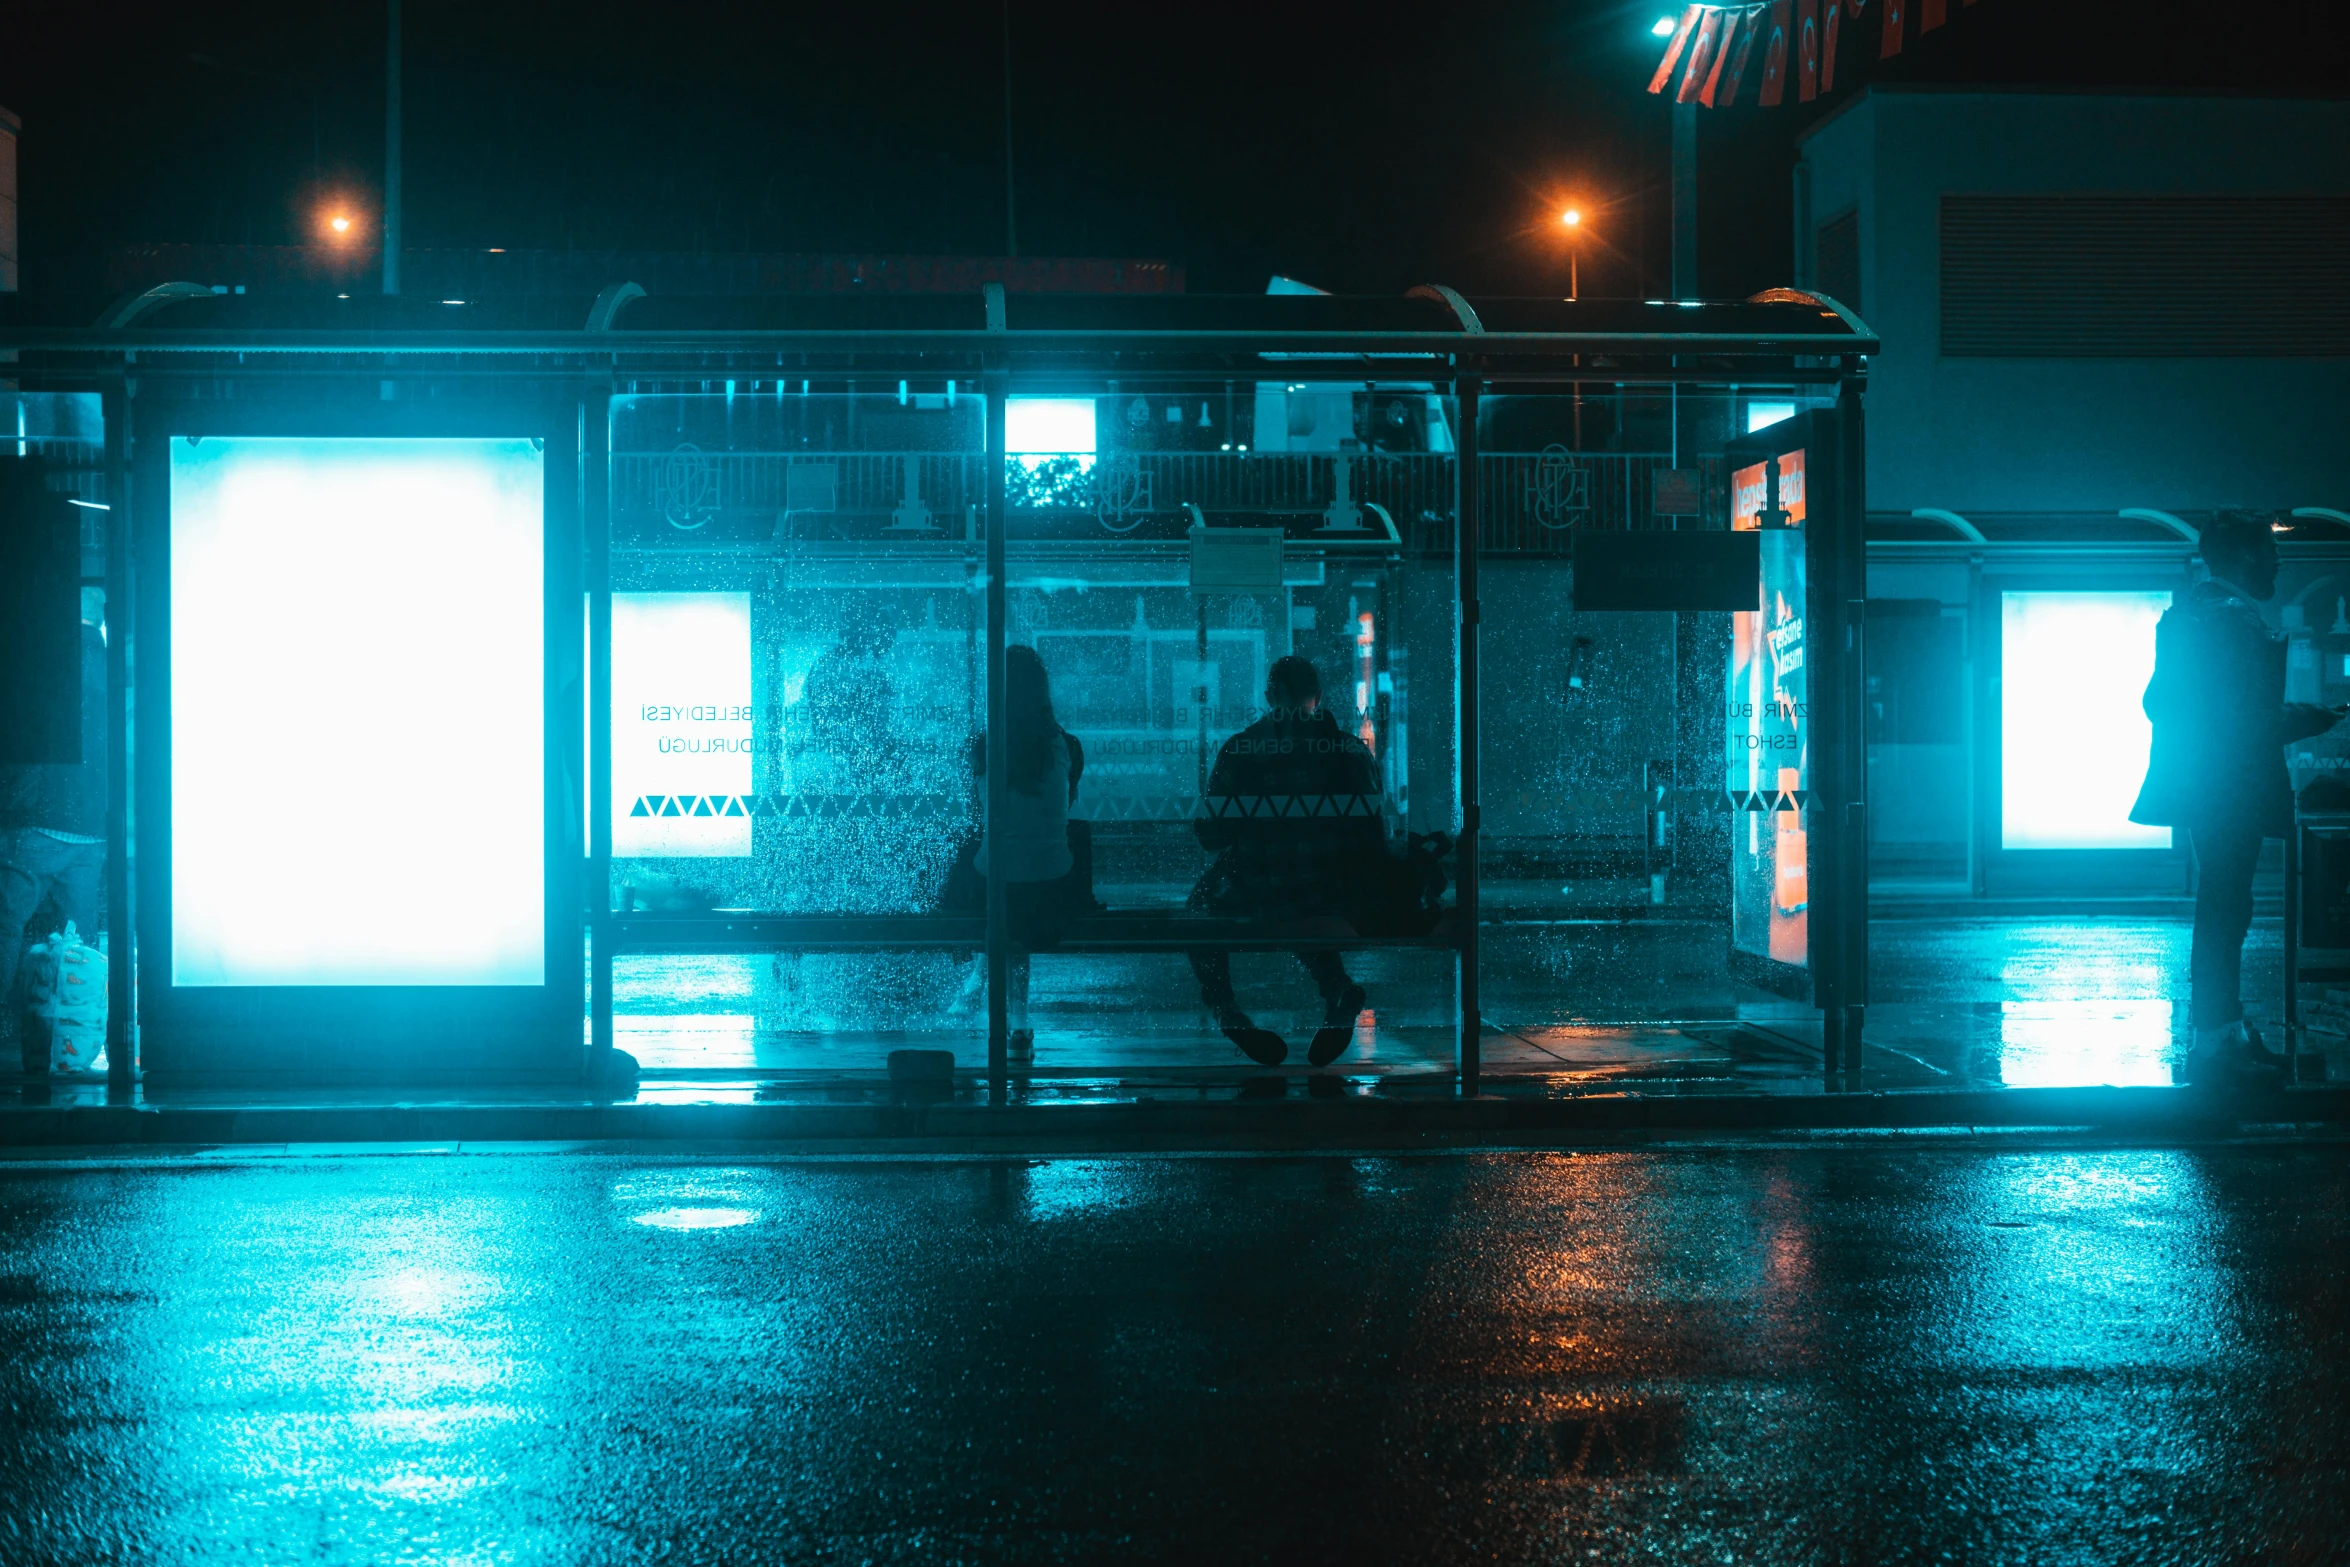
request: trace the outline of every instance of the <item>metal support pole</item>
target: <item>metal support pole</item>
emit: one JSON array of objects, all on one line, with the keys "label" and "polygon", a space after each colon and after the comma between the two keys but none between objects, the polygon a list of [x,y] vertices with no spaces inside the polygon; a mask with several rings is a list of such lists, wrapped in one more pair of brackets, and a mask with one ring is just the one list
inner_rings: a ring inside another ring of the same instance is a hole
[{"label": "metal support pole", "polygon": [[1480,531],[1477,419],[1481,385],[1473,375],[1456,378],[1455,501],[1456,639],[1456,771],[1460,816],[1458,847],[1456,917],[1460,925],[1457,961],[1459,1092],[1472,1097],[1480,1091],[1481,1018],[1479,984],[1479,747],[1480,743],[1478,566]]},{"label": "metal support pole", "polygon": [[131,1103],[141,1074],[137,990],[138,960],[135,859],[135,596],[129,419],[132,384],[124,377],[115,379],[102,393],[108,511],[105,515],[107,600],[107,853],[105,872],[109,959],[107,1036],[108,1100],[114,1103]]},{"label": "metal support pole", "polygon": [[1002,0],[1002,41],[1004,176],[1006,228],[1006,257],[1015,259],[1019,253],[1017,238],[1014,172],[1014,136],[1012,42],[1010,0]]},{"label": "metal support pole", "polygon": [[1841,538],[1848,642],[1844,674],[1845,719],[1848,736],[1844,826],[1847,916],[1843,952],[1847,1014],[1848,1069],[1861,1069],[1864,1019],[1869,996],[1869,935],[1870,837],[1867,771],[1865,474],[1865,428],[1861,383],[1856,379],[1844,382],[1839,395],[1840,457],[1845,466]]},{"label": "metal support pole", "polygon": [[387,0],[385,188],[382,240],[383,252],[383,294],[396,296],[400,291],[400,260],[402,244],[402,80],[401,0]]},{"label": "metal support pole", "polygon": [[1698,299],[1697,260],[1697,104],[1677,102],[1672,109],[1672,251],[1671,280],[1673,296],[1676,300]]},{"label": "metal support pole", "polygon": [[590,1075],[600,1071],[614,1046],[612,859],[612,784],[610,411],[611,385],[608,379],[592,383],[583,401],[582,458],[583,532],[586,540],[588,741],[588,834],[587,917],[590,945]]},{"label": "metal support pole", "polygon": [[2297,802],[2283,845],[2283,912],[2284,992],[2282,1000],[2284,1081],[2289,1086],[2296,1082],[2301,1035],[2299,1006],[2301,866],[2300,855],[2302,831]]},{"label": "metal support pole", "polygon": [[1812,613],[1819,652],[1812,696],[1816,745],[1807,835],[1821,864],[1813,879],[1815,996],[1823,1012],[1824,1067],[1831,1072],[1861,1070],[1866,987],[1868,878],[1865,785],[1865,555],[1861,404],[1857,383],[1846,381],[1834,413],[1816,418],[1816,456],[1836,481],[1813,507],[1807,525],[1807,551],[1813,563]]},{"label": "metal support pole", "polygon": [[[1006,654],[1007,636],[1006,561],[1007,495],[1006,418],[1007,376],[994,372],[985,381],[986,416],[987,520],[985,587],[986,645],[986,833],[990,844],[1007,808],[1009,739],[1006,722]],[[1008,956],[1003,865],[1000,854],[989,852],[986,879],[986,941],[989,1085],[991,1101],[1000,1103],[1007,1097],[1008,1057],[1007,987]]]}]

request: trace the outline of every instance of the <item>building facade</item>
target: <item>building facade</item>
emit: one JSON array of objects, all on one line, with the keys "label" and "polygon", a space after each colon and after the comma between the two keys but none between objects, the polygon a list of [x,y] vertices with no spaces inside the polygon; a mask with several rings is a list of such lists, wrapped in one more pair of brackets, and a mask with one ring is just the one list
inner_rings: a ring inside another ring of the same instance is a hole
[{"label": "building facade", "polygon": [[[1868,474],[1872,862],[1882,891],[2179,893],[2190,874],[2184,845],[2125,820],[2145,759],[2146,729],[2135,702],[2152,663],[2152,623],[2192,575],[2195,534],[2212,508],[2240,504],[2289,512],[2285,579],[2272,618],[2297,646],[2308,700],[2350,698],[2350,658],[2321,657],[2350,627],[2350,447],[2350,103],[2234,97],[1871,88],[1805,135],[1794,187],[1797,276],[1863,314],[1885,345],[1870,369]],[[2350,765],[2324,741],[2295,759],[2303,773]]]}]

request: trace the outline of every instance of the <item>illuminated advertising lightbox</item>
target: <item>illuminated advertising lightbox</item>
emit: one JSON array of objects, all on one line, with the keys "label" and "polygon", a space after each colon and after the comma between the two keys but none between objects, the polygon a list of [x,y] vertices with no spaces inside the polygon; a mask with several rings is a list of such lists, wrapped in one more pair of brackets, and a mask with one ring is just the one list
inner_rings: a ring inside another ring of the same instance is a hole
[{"label": "illuminated advertising lightbox", "polygon": [[[1805,453],[1799,449],[1763,463],[1735,470],[1731,476],[1733,529],[1760,531],[1762,609],[1734,614],[1726,694],[1727,789],[1734,795],[1793,795],[1809,789],[1805,542]],[[1742,950],[1798,967],[1808,962],[1808,846],[1802,810],[1741,812],[1733,843],[1733,940]]]},{"label": "illuminated advertising lightbox", "polygon": [[613,853],[631,857],[742,857],[752,854],[753,762],[751,595],[740,592],[627,592],[612,595],[612,701]]},{"label": "illuminated advertising lightbox", "polygon": [[2156,625],[2172,600],[2165,591],[2012,591],[2001,594],[2001,847],[2006,850],[2171,848],[2171,828],[2136,825],[2127,819],[2147,770],[2152,731],[2141,701],[2153,671]]},{"label": "illuminated advertising lightbox", "polygon": [[171,976],[175,986],[537,986],[545,983],[543,580],[543,453],[530,439],[173,438],[170,445]]}]

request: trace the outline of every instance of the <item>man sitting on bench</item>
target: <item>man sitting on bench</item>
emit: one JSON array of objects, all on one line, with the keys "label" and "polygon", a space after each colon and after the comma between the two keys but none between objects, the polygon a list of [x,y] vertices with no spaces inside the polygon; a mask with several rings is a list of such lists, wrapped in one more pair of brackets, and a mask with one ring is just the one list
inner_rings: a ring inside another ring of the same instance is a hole
[{"label": "man sitting on bench", "polygon": [[[1198,839],[1218,856],[1191,892],[1190,910],[1218,916],[1299,921],[1343,915],[1350,903],[1349,887],[1384,844],[1377,771],[1370,750],[1321,709],[1322,682],[1311,660],[1293,654],[1276,660],[1267,674],[1266,715],[1223,743],[1211,773],[1204,816],[1194,823]],[[1323,1067],[1346,1051],[1368,998],[1347,973],[1337,949],[1301,948],[1293,953],[1316,981],[1324,1006],[1323,1023],[1308,1049],[1309,1064]],[[1254,1061],[1271,1067],[1286,1059],[1287,1044],[1279,1034],[1256,1026],[1237,1003],[1226,951],[1192,951],[1189,955],[1204,998],[1226,1036]]]}]

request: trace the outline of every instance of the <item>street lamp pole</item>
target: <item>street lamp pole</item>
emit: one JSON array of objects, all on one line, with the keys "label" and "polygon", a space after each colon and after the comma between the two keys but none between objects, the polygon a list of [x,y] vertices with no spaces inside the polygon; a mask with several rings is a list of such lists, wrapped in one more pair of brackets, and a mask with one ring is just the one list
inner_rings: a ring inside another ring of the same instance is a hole
[{"label": "street lamp pole", "polygon": [[402,236],[401,0],[387,0],[385,192],[382,239],[383,255],[383,294],[396,296],[400,291],[400,261]]},{"label": "street lamp pole", "polygon": [[1671,153],[1672,221],[1671,286],[1676,301],[1699,298],[1697,274],[1697,203],[1696,180],[1697,103],[1677,101],[1672,107],[1672,149]]}]

